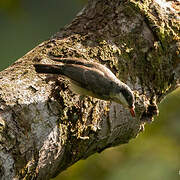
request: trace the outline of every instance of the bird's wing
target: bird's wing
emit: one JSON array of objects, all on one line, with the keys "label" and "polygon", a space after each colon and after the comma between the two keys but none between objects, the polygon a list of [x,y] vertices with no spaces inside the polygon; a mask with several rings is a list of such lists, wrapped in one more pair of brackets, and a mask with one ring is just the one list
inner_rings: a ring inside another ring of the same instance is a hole
[{"label": "bird's wing", "polygon": [[63,66],[59,65],[44,64],[34,64],[34,65],[36,72],[40,73],[53,74],[59,74],[63,75],[63,70],[62,72]]},{"label": "bird's wing", "polygon": [[97,70],[99,69],[87,67],[75,64],[66,64],[65,66],[64,64],[63,71],[64,75],[72,80],[76,85],[88,90],[99,96],[100,96],[102,100],[103,96],[102,98],[103,95],[105,100],[106,96],[109,97],[109,93],[111,88],[112,88],[111,80],[107,79],[107,78],[102,71]]},{"label": "bird's wing", "polygon": [[75,58],[71,59],[67,58],[62,58],[50,56],[50,58],[54,61],[64,63],[64,64],[79,65],[82,67],[83,66],[90,68],[92,68],[103,72],[105,77],[106,75],[107,77],[107,78],[115,80],[117,80],[116,76],[104,65],[102,65],[102,64],[90,61],[87,61],[83,59]]}]

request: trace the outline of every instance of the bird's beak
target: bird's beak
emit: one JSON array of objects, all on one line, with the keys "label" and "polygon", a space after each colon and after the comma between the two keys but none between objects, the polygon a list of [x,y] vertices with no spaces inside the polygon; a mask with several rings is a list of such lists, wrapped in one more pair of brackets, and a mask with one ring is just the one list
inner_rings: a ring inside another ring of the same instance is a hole
[{"label": "bird's beak", "polygon": [[135,118],[135,114],[134,107],[132,107],[130,108],[130,112],[133,118],[134,116]]}]

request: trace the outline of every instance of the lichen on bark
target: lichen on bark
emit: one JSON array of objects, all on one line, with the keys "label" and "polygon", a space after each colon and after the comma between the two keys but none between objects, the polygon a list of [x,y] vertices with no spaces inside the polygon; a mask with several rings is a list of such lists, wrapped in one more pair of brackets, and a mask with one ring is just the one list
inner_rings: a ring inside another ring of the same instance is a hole
[{"label": "lichen on bark", "polygon": [[[86,6],[69,25],[64,28],[50,39],[42,43],[17,61],[11,66],[0,73],[0,137],[1,147],[0,160],[1,178],[34,179],[48,179],[54,176],[82,158],[86,158],[96,152],[100,152],[107,148],[129,142],[129,140],[137,136],[144,128],[144,124],[148,121],[152,121],[154,115],[158,113],[157,105],[164,96],[175,88],[179,83],[180,70],[179,53],[179,27],[177,19],[177,11],[162,7],[155,1],[146,0],[142,1],[103,0],[90,0]],[[89,97],[81,98],[78,94],[74,94],[69,88],[69,81],[63,77],[51,75],[40,75],[35,72],[33,66],[34,63],[52,63],[50,56],[78,58],[82,58],[88,61],[95,61],[103,64],[110,68],[122,81],[129,85],[134,92],[136,99],[136,117],[132,118],[127,110],[120,105],[112,102],[108,102]]]}]

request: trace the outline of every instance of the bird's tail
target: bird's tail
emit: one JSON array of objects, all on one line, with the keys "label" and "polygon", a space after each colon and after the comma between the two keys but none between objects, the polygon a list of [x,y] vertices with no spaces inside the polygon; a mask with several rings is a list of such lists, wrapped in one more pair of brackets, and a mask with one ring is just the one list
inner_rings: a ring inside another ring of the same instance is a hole
[{"label": "bird's tail", "polygon": [[55,65],[45,64],[34,64],[35,70],[37,73],[41,73],[56,74],[62,74],[63,76],[63,70],[62,72],[63,66],[59,65]]}]

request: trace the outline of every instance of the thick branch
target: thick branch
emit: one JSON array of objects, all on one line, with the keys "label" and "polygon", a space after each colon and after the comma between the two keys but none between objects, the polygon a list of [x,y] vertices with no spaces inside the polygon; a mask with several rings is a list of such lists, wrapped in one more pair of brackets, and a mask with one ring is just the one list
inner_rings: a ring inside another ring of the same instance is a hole
[{"label": "thick branch", "polygon": [[[18,179],[26,178],[33,179],[48,179],[65,169],[80,159],[85,158],[96,152],[100,152],[106,148],[129,142],[130,139],[136,137],[143,128],[145,121],[152,121],[154,115],[158,113],[156,104],[168,93],[176,88],[179,83],[180,72],[179,49],[179,34],[178,14],[172,5],[173,1],[166,5],[171,7],[162,7],[154,1],[152,2],[148,0],[144,1],[100,0],[91,0],[88,4],[74,20],[70,25],[66,27],[49,40],[44,42],[20,59],[7,69],[0,73],[0,122],[1,126],[0,133],[1,151],[0,155],[1,169],[1,179],[11,179],[15,177]],[[33,63],[52,63],[48,55],[62,57],[70,57],[83,58],[89,61],[96,61],[106,65],[123,81],[129,85],[134,91],[136,98],[136,117],[132,118],[127,110],[118,104],[104,101],[89,97],[81,99],[79,95],[75,94],[68,89],[69,82],[62,77],[46,75],[39,75],[34,71]]]}]

